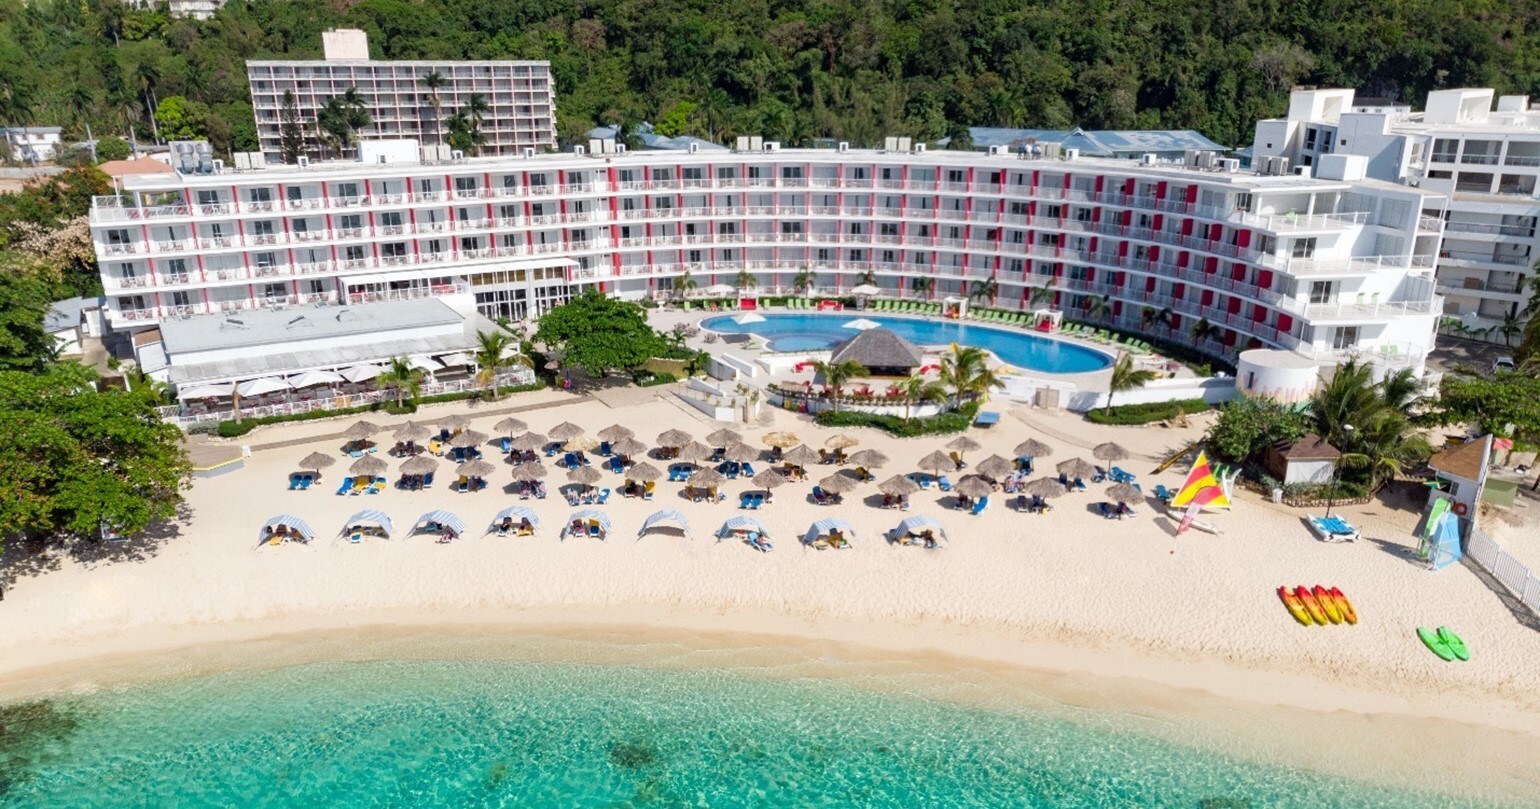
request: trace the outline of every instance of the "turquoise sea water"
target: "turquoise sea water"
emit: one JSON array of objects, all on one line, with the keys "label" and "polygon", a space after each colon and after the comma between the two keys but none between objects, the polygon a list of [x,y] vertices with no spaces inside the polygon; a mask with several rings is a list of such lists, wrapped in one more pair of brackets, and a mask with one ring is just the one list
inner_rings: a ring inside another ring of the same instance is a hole
[{"label": "turquoise sea water", "polygon": [[726,670],[664,671],[624,666],[417,661],[310,665],[267,671],[242,671],[0,708],[0,807],[164,806],[945,807],[1445,807],[1465,805],[1441,796],[1397,792],[1319,774],[1247,763],[1119,730],[1106,716],[1072,720],[1043,713],[996,712],[868,691],[842,682],[764,679]]},{"label": "turquoise sea water", "polygon": [[712,317],[702,322],[704,328],[728,334],[751,333],[766,338],[773,349],[780,351],[802,351],[826,349],[850,338],[858,332],[843,325],[859,318],[871,320],[917,345],[942,346],[958,343],[983,348],[993,352],[1004,362],[1023,369],[1049,373],[1081,373],[1095,371],[1110,365],[1113,360],[1106,354],[1067,342],[1014,330],[971,324],[906,317],[888,317],[860,312],[848,312],[839,314],[779,313],[762,315],[763,321],[740,324],[731,316]]}]

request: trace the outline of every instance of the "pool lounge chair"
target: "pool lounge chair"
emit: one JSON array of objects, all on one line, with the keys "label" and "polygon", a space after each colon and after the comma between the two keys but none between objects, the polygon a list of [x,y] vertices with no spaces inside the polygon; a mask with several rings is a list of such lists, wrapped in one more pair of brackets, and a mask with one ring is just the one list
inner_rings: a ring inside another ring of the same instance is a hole
[{"label": "pool lounge chair", "polygon": [[1169,489],[1163,484],[1157,484],[1154,489],[1154,495],[1161,503],[1169,503],[1176,493]]},{"label": "pool lounge chair", "polygon": [[336,492],[337,495],[345,495],[350,493],[353,487],[354,479],[351,477],[345,477],[341,482]]},{"label": "pool lounge chair", "polygon": [[1310,516],[1309,522],[1312,529],[1322,541],[1331,542],[1339,542],[1354,541],[1361,538],[1360,531],[1340,517],[1318,517]]},{"label": "pool lounge chair", "polygon": [[928,490],[931,485],[931,479],[929,475],[918,473],[914,473],[907,476],[924,490]]},{"label": "pool lounge chair", "polygon": [[372,479],[364,477],[358,477],[353,479],[353,488],[347,493],[351,496],[359,495],[364,493],[369,489]]},{"label": "pool lounge chair", "polygon": [[978,515],[987,509],[990,499],[987,495],[977,500],[970,511],[970,515]]},{"label": "pool lounge chair", "polygon": [[376,476],[368,486],[366,494],[375,495],[385,490],[388,482],[386,478],[382,476]]},{"label": "pool lounge chair", "polygon": [[1107,475],[1115,482],[1120,483],[1132,483],[1136,480],[1136,476],[1114,465]]},{"label": "pool lounge chair", "polygon": [[599,505],[604,505],[611,493],[611,488],[602,488],[595,502]]},{"label": "pool lounge chair", "polygon": [[645,483],[642,496],[644,500],[652,500],[654,494],[656,481],[647,481]]}]

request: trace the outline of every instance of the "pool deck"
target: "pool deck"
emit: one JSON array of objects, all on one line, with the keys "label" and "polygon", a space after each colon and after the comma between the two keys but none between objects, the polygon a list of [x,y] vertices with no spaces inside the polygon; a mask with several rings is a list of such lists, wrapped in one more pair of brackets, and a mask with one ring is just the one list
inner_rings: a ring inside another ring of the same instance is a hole
[{"label": "pool deck", "polygon": [[[1022,369],[1001,362],[1021,376],[1071,385],[1080,390],[1105,392],[1110,382],[1110,367],[1082,373],[1061,374]],[[681,324],[698,327],[705,320],[715,317],[738,315],[738,310],[703,311],[699,310],[649,309],[649,324],[662,331],[668,331]],[[756,341],[753,346],[740,344],[706,343],[704,330],[686,340],[689,347],[716,355],[730,355],[744,362],[753,363],[763,353],[769,353],[758,347],[763,341]],[[1046,333],[1015,328],[1002,324],[977,321],[964,321],[967,325],[1019,332],[1047,339],[1058,340],[1116,357],[1123,352],[1117,347],[1056,333]],[[756,377],[740,380],[746,384],[762,387],[781,382],[808,382],[808,374],[784,371],[764,373]],[[866,316],[899,319],[910,319],[954,323],[937,318],[903,313],[863,311],[857,308],[828,313],[832,317],[844,316],[850,318]],[[790,310],[783,307],[764,307],[760,312],[767,315],[786,314],[821,314],[804,310]],[[1181,363],[1170,363],[1178,378],[1194,378],[1194,374]]]}]

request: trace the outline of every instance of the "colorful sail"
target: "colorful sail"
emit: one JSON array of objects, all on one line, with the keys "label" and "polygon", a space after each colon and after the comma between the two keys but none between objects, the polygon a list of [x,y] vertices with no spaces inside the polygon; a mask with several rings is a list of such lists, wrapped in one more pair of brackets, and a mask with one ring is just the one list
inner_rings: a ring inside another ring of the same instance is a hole
[{"label": "colorful sail", "polygon": [[1176,530],[1175,534],[1179,536],[1187,531],[1192,525],[1196,518],[1198,513],[1202,506],[1194,501],[1187,509]]},{"label": "colorful sail", "polygon": [[1195,505],[1210,509],[1231,508],[1231,503],[1215,474],[1204,452],[1200,451],[1198,456],[1186,479],[1172,499],[1170,504],[1173,508],[1191,505]]}]

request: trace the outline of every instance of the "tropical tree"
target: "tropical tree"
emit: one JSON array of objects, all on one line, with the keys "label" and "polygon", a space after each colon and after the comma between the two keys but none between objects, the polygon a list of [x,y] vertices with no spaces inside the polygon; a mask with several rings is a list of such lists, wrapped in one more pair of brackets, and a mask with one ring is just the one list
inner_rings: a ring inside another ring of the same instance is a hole
[{"label": "tropical tree", "polygon": [[423,371],[413,367],[405,357],[392,358],[387,367],[376,379],[377,386],[394,391],[398,409],[404,407],[405,399],[409,394],[414,401],[419,395],[424,378]]},{"label": "tropical tree", "polygon": [[934,287],[935,279],[929,276],[918,276],[911,278],[910,286],[912,290],[918,293],[923,293],[928,301],[931,297],[931,293]]},{"label": "tropical tree", "polygon": [[850,380],[868,374],[868,370],[858,362],[850,360],[837,363],[833,363],[826,361],[817,361],[812,364],[816,374],[822,376],[825,386],[831,391],[831,401],[834,411],[838,411],[843,388]]},{"label": "tropical tree", "polygon": [[496,398],[498,394],[497,378],[502,369],[516,365],[531,367],[533,362],[526,355],[517,352],[513,338],[505,332],[499,331],[486,332],[477,331],[477,345],[474,356],[479,367],[478,380],[485,387],[490,387],[492,398]]},{"label": "tropical tree", "polygon": [[78,78],[69,88],[65,100],[65,107],[71,118],[83,127],[93,163],[97,160],[97,146],[92,129],[90,117],[99,104],[88,84]]},{"label": "tropical tree", "polygon": [[1498,334],[1503,337],[1504,345],[1510,348],[1513,344],[1513,339],[1524,332],[1524,322],[1515,311],[1510,310],[1504,314],[1501,324],[1495,327]]},{"label": "tropical tree", "polygon": [[970,283],[967,295],[970,300],[977,301],[987,299],[992,303],[997,296],[999,289],[998,281],[993,278],[985,278]]},{"label": "tropical tree", "polygon": [[550,310],[540,317],[534,339],[559,352],[564,366],[582,368],[596,377],[613,370],[635,369],[667,348],[666,340],[647,324],[645,312],[638,304],[600,294],[595,288],[589,290]]},{"label": "tropical tree", "polygon": [[936,380],[930,380],[918,375],[912,375],[899,382],[895,386],[905,401],[905,422],[911,421],[915,405],[929,403],[943,404],[947,399],[946,387]]},{"label": "tropical tree", "polygon": [[1032,287],[1029,296],[1029,307],[1036,308],[1046,305],[1052,305],[1057,293],[1056,284],[1058,279],[1051,277],[1044,285],[1039,287]]},{"label": "tropical tree", "polygon": [[877,277],[875,272],[872,268],[867,268],[856,277],[857,285],[864,285],[877,286]]},{"label": "tropical tree", "polygon": [[440,114],[442,99],[439,90],[447,84],[447,78],[436,69],[419,77],[419,81],[426,90],[426,99],[432,111],[435,140],[435,144],[441,144],[443,140],[440,128]]},{"label": "tropical tree", "polygon": [[305,150],[305,134],[298,107],[297,99],[292,90],[285,90],[281,100],[279,133],[280,151],[284,164],[295,165]]},{"label": "tropical tree", "polygon": [[1141,311],[1141,328],[1147,331],[1153,331],[1157,326],[1170,330],[1174,313],[1170,308],[1157,309],[1146,305]]},{"label": "tropical tree", "polygon": [[951,390],[959,400],[969,396],[981,396],[993,389],[1004,387],[1003,380],[988,365],[986,352],[979,347],[953,344],[949,352],[942,356],[940,372],[940,382]]},{"label": "tropical tree", "polygon": [[800,293],[805,294],[816,285],[816,272],[809,267],[804,266],[797,273],[793,281],[793,288]]},{"label": "tropical tree", "polygon": [[1410,373],[1394,373],[1376,384],[1371,365],[1350,361],[1338,367],[1330,379],[1320,387],[1312,400],[1311,412],[1315,431],[1342,452],[1341,468],[1366,472],[1371,486],[1400,473],[1406,464],[1426,458],[1432,452],[1427,440],[1415,426],[1409,412],[1418,402],[1419,386]]},{"label": "tropical tree", "polygon": [[1107,294],[1097,296],[1087,296],[1085,305],[1086,315],[1089,319],[1104,320],[1110,320],[1113,310],[1113,301],[1111,296]]},{"label": "tropical tree", "polygon": [[479,156],[486,139],[481,127],[485,118],[490,111],[490,107],[484,95],[480,93],[471,93],[461,111],[468,123],[466,130],[466,135],[470,144]]},{"label": "tropical tree", "polygon": [[688,296],[688,294],[698,288],[699,284],[693,277],[689,270],[685,269],[674,281],[673,290],[676,299],[682,299]]},{"label": "tropical tree", "polygon": [[1152,370],[1134,367],[1132,354],[1124,353],[1114,362],[1109,383],[1109,393],[1104,412],[1110,412],[1116,394],[1140,388],[1159,376]]},{"label": "tropical tree", "polygon": [[757,286],[757,277],[746,268],[739,271],[735,277],[735,285],[739,290],[752,289]]},{"label": "tropical tree", "polygon": [[374,122],[357,87],[350,87],[341,95],[327,99],[317,114],[317,125],[340,157],[357,142],[357,134]]},{"label": "tropical tree", "polygon": [[1201,318],[1195,322],[1190,332],[1194,343],[1200,343],[1209,339],[1217,339],[1220,333],[1220,328],[1211,323],[1207,318]]}]

